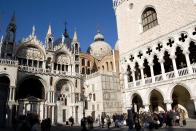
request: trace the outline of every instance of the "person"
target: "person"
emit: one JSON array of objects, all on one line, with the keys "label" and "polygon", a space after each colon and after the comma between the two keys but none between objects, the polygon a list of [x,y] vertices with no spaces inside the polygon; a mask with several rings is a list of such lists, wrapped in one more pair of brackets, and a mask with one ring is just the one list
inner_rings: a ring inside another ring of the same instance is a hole
[{"label": "person", "polygon": [[110,128],[111,122],[110,117],[108,115],[106,118],[108,130]]},{"label": "person", "polygon": [[141,127],[140,123],[139,116],[137,113],[136,115],[134,123],[135,121],[135,127],[136,131],[140,131]]},{"label": "person", "polygon": [[82,131],[87,131],[86,126],[86,118],[84,116],[81,120],[81,123]]},{"label": "person", "polygon": [[40,119],[35,119],[34,122],[35,122],[31,129],[31,131],[41,131],[39,120]]},{"label": "person", "polygon": [[105,120],[104,122],[105,117],[102,115],[101,114],[101,118],[102,128],[104,127]]},{"label": "person", "polygon": [[72,116],[69,118],[70,126],[72,127],[74,123],[74,120]]}]

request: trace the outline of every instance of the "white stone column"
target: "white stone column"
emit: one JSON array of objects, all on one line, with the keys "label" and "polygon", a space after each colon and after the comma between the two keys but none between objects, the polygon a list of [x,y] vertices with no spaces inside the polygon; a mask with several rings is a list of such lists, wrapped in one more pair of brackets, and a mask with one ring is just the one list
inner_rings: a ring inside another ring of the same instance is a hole
[{"label": "white stone column", "polygon": [[42,121],[44,118],[44,102],[41,102],[40,105],[40,120]]},{"label": "white stone column", "polygon": [[153,67],[153,63],[151,63],[150,65],[149,63],[151,75],[152,81],[153,84],[155,81],[154,72]]},{"label": "white stone column", "polygon": [[195,110],[196,113],[196,98],[194,99],[193,99]]},{"label": "white stone column", "polygon": [[135,70],[133,69],[131,70],[132,72],[133,83],[134,87],[136,86],[135,75]]},{"label": "white stone column", "polygon": [[54,106],[51,106],[52,114],[52,119],[51,120],[53,125],[54,121]]},{"label": "white stone column", "polygon": [[161,66],[161,70],[163,78],[164,81],[166,78],[165,70],[164,65],[164,60],[163,59],[159,61]]},{"label": "white stone column", "polygon": [[145,85],[144,73],[143,69],[145,68],[142,66],[140,66],[141,76],[143,86],[144,85]]},{"label": "white stone column", "polygon": [[183,54],[185,54],[185,56],[187,65],[189,74],[193,74],[193,71],[190,63],[189,52],[187,52]]},{"label": "white stone column", "polygon": [[145,112],[149,112],[149,104],[144,104],[144,110]]},{"label": "white stone column", "polygon": [[175,75],[175,77],[178,77],[179,76],[177,68],[175,58],[177,57],[174,55],[170,57],[172,60],[173,67]]},{"label": "white stone column", "polygon": [[167,111],[173,110],[172,109],[171,103],[173,102],[165,102]]}]

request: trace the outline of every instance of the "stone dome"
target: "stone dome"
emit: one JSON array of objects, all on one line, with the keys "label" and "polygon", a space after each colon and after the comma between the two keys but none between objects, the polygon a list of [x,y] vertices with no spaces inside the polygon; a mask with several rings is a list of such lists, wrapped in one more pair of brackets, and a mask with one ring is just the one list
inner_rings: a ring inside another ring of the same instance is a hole
[{"label": "stone dome", "polygon": [[106,42],[104,40],[104,36],[98,31],[94,38],[94,42],[90,45],[87,51],[89,53],[94,57],[99,60],[101,60],[103,57],[112,53],[112,49],[110,45]]}]

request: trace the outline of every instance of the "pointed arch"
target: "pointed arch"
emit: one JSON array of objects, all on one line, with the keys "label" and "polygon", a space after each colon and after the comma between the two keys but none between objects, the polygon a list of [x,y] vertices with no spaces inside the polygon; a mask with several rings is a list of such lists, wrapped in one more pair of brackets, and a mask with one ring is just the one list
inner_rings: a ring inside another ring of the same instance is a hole
[{"label": "pointed arch", "polygon": [[177,45],[175,54],[176,56],[176,63],[177,69],[181,69],[187,67],[186,59],[184,53],[183,55],[183,50],[179,45],[178,47]]}]

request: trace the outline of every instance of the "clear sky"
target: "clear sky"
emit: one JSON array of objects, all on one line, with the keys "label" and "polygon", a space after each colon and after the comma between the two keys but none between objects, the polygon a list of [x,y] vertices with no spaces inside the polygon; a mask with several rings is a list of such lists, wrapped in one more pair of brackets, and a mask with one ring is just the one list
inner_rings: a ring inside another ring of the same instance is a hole
[{"label": "clear sky", "polygon": [[78,33],[79,43],[80,41],[82,51],[85,51],[92,42],[98,28],[105,37],[105,39],[113,48],[117,39],[116,22],[115,15],[114,11],[112,7],[112,0],[0,0],[0,36],[4,35],[9,21],[14,11],[15,11],[17,26],[17,31],[16,38],[17,42],[24,37],[26,37],[30,34],[32,30],[32,26],[35,25],[37,38],[44,42],[45,36],[48,29],[49,22],[51,24],[53,33],[55,39],[59,38],[64,31],[64,27],[65,20],[67,23],[67,27],[70,37],[73,37],[74,30],[76,29]]}]

